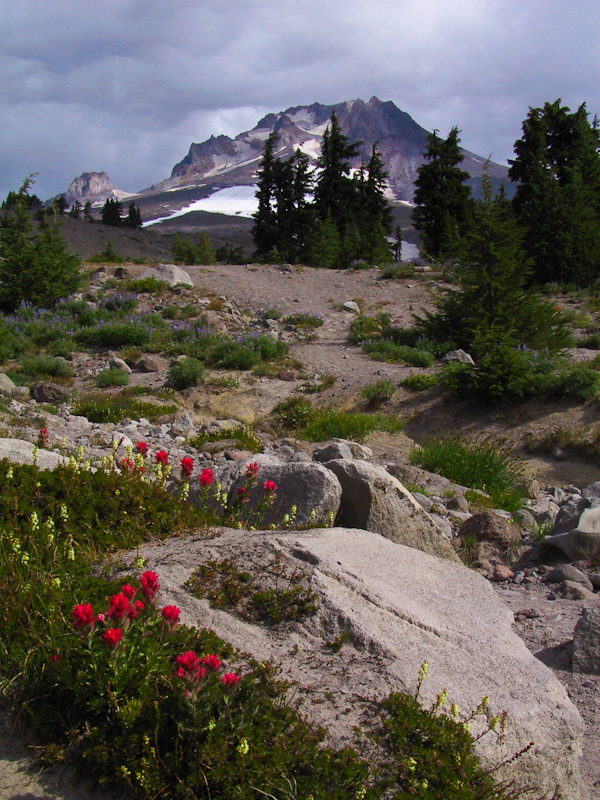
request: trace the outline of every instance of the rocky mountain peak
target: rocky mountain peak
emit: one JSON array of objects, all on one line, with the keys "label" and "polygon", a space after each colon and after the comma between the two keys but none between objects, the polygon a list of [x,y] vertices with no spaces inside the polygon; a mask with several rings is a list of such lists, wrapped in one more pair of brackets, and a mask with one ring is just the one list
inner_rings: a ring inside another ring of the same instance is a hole
[{"label": "rocky mountain peak", "polygon": [[83,206],[88,200],[93,204],[103,203],[108,199],[114,199],[121,200],[130,195],[128,193],[118,189],[110,180],[109,176],[104,171],[100,172],[84,172],[73,180],[68,189],[62,196],[70,207],[76,202],[80,202]]}]

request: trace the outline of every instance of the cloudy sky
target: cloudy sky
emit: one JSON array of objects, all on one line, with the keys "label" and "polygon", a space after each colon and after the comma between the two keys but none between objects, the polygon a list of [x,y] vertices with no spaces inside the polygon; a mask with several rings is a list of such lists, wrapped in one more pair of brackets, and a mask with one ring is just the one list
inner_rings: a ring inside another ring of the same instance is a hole
[{"label": "cloudy sky", "polygon": [[509,158],[529,107],[560,98],[573,109],[585,101],[591,116],[600,112],[600,3],[596,0],[101,0],[0,0],[0,199],[32,172],[39,172],[35,192],[44,199],[66,189],[73,178],[85,171],[105,171],[119,188],[133,192],[169,176],[173,165],[186,155],[190,144],[223,133],[233,136],[254,126],[263,114],[317,101],[328,105],[352,98],[391,100],[428,130],[437,128],[444,136],[453,125],[460,127],[463,147],[501,162]]}]

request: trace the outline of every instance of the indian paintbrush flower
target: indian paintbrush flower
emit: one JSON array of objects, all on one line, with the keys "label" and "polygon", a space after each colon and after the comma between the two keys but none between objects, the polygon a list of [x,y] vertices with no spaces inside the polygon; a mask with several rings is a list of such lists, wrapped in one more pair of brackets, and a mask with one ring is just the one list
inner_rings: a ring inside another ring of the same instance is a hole
[{"label": "indian paintbrush flower", "polygon": [[148,602],[152,601],[156,595],[160,587],[160,583],[158,581],[158,576],[155,572],[147,571],[142,575],[140,583],[141,583],[141,591]]}]

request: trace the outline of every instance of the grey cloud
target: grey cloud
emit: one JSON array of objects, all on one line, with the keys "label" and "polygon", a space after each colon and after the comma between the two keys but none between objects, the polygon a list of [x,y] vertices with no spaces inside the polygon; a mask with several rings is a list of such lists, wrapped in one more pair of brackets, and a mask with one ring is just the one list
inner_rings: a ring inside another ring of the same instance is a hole
[{"label": "grey cloud", "polygon": [[190,143],[218,133],[235,134],[254,125],[264,112],[315,101],[331,103],[357,97],[390,99],[427,129],[437,128],[444,134],[455,124],[462,129],[462,145],[486,157],[491,151],[498,160],[509,158],[528,108],[560,97],[574,108],[586,99],[590,112],[600,111],[600,94],[596,82],[599,46],[596,40],[600,11],[597,0],[527,0],[388,0],[333,0],[329,2],[286,0],[204,0],[190,4],[185,0],[109,0],[93,5],[74,0],[27,0],[19,5],[0,0],[3,28],[0,61],[4,79],[0,87],[0,196],[19,183],[32,165],[42,173],[37,189],[45,196],[64,190],[74,176],[87,169],[105,169],[116,184],[126,189],[140,188],[167,176],[173,164],[186,153]]}]

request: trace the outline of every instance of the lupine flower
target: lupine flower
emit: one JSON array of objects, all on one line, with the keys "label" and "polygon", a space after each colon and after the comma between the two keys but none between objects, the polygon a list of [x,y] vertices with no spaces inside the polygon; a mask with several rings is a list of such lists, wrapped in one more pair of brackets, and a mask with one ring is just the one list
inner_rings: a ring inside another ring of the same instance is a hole
[{"label": "lupine flower", "polygon": [[144,596],[148,602],[152,602],[160,587],[158,580],[158,576],[155,572],[147,571],[142,575],[140,583],[141,583],[141,589]]},{"label": "lupine flower", "polygon": [[121,592],[130,600],[135,596],[137,590],[130,584],[126,584],[122,586]]},{"label": "lupine flower", "polygon": [[203,658],[203,663],[209,670],[216,671],[221,667],[221,661],[218,655],[214,654],[209,654]]},{"label": "lupine flower", "polygon": [[263,487],[265,492],[268,493],[272,493],[276,492],[277,488],[277,484],[273,481],[272,480],[268,480],[264,483]]},{"label": "lupine flower", "polygon": [[205,488],[211,485],[214,481],[214,474],[212,470],[206,467],[199,476],[199,483],[201,487]]},{"label": "lupine flower", "polygon": [[94,613],[93,608],[89,603],[76,605],[72,613],[74,627],[81,632],[87,628],[91,631],[95,625],[96,617]]},{"label": "lupine flower", "polygon": [[250,478],[256,478],[258,474],[259,470],[259,466],[257,462],[253,462],[246,465],[246,475]]},{"label": "lupine flower", "polygon": [[112,595],[109,601],[110,608],[106,615],[108,617],[116,621],[122,620],[130,614],[132,607],[129,598],[123,593]]},{"label": "lupine flower", "polygon": [[171,606],[165,606],[162,610],[162,615],[163,619],[169,623],[173,627],[178,623],[181,611],[177,606],[169,605]]},{"label": "lupine flower", "polygon": [[223,675],[220,682],[227,686],[234,686],[238,684],[241,680],[240,676],[230,672]]},{"label": "lupine flower", "polygon": [[155,456],[157,462],[165,466],[168,464],[168,454],[166,450],[161,450],[156,453]]},{"label": "lupine flower", "polygon": [[193,471],[194,465],[193,459],[189,456],[183,458],[181,464],[181,479],[189,479],[191,476]]},{"label": "lupine flower", "polygon": [[104,641],[106,642],[110,649],[115,649],[123,638],[123,631],[119,628],[110,628],[104,632],[103,637]]},{"label": "lupine flower", "polygon": [[148,445],[145,441],[141,441],[139,442],[138,442],[136,447],[137,453],[141,455],[143,457],[147,454],[149,447],[148,449]]}]

